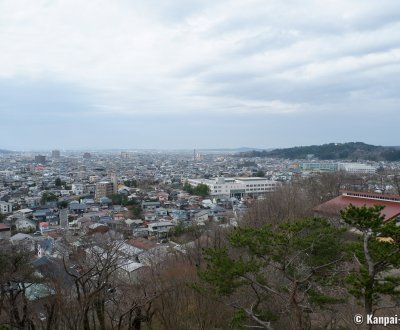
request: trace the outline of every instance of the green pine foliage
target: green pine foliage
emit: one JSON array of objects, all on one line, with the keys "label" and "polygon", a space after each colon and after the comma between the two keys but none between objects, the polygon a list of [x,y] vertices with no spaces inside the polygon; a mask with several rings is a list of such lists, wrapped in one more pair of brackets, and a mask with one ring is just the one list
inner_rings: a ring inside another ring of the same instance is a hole
[{"label": "green pine foliage", "polygon": [[211,294],[221,297],[233,297],[242,292],[246,292],[245,297],[237,298],[236,307],[238,311],[233,321],[236,325],[240,322],[251,321],[268,328],[271,323],[282,317],[283,310],[291,310],[296,317],[297,326],[300,330],[305,327],[308,321],[308,313],[312,310],[322,310],[325,306],[339,303],[340,299],[329,294],[329,289],[339,284],[338,271],[346,255],[342,238],[343,231],[333,227],[323,219],[311,218],[283,224],[276,229],[267,225],[260,228],[239,228],[231,232],[226,246],[205,249],[204,253],[207,266],[199,271],[199,276]]},{"label": "green pine foliage", "polygon": [[396,298],[400,297],[400,275],[398,275],[398,269],[400,266],[400,228],[394,221],[385,222],[384,217],[381,213],[383,207],[378,205],[371,207],[364,206],[360,207],[351,205],[340,213],[342,218],[350,225],[358,229],[362,234],[359,240],[349,245],[354,258],[358,267],[355,267],[347,277],[347,282],[349,285],[349,292],[361,301],[364,306],[365,314],[370,314],[380,308],[380,304],[384,297],[389,298]]}]

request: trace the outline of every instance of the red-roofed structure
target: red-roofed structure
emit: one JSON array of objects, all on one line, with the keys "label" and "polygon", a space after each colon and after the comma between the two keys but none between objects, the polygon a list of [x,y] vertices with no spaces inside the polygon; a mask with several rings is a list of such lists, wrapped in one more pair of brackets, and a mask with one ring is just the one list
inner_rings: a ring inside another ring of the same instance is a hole
[{"label": "red-roofed structure", "polygon": [[385,217],[385,221],[393,220],[399,218],[400,218],[400,196],[388,195],[374,193],[350,191],[342,191],[341,195],[317,206],[314,210],[317,214],[328,216],[333,216],[340,217],[340,210],[344,209],[351,204],[358,207],[366,206],[369,207],[376,205],[385,206],[381,213]]},{"label": "red-roofed structure", "polygon": [[41,232],[42,233],[43,233],[49,230],[50,229],[49,227],[49,223],[47,222],[39,222],[39,229]]},{"label": "red-roofed structure", "polygon": [[0,239],[9,239],[11,236],[11,227],[2,223],[0,223]]}]

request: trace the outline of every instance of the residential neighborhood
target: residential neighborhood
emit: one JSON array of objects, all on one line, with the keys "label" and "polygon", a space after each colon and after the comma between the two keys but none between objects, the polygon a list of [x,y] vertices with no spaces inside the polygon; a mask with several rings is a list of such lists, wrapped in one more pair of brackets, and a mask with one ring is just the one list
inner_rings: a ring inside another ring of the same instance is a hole
[{"label": "residential neighborhood", "polygon": [[[296,198],[308,198],[312,204],[302,203],[300,207],[315,216],[327,219],[335,226],[344,226],[343,213],[350,207],[381,207],[379,212],[384,222],[400,224],[399,164],[395,162],[350,162],[345,166],[317,159],[297,160],[257,157],[244,157],[234,153],[205,152],[194,156],[189,152],[91,152],[90,159],[85,153],[71,152],[42,152],[39,157],[33,153],[0,154],[0,243],[7,249],[29,252],[29,264],[39,277],[46,280],[46,285],[35,279],[24,291],[30,301],[47,301],[55,298],[56,290],[50,282],[65,280],[61,290],[71,290],[71,285],[83,275],[83,269],[93,270],[93,276],[104,268],[92,269],[106,263],[115,265],[110,272],[121,282],[119,286],[137,286],[145,280],[159,267],[171,267],[177,259],[182,258],[197,265],[201,262],[204,249],[215,243],[217,233],[234,231],[245,223],[259,221],[268,216],[270,208],[276,209],[274,217],[286,221],[296,201],[288,198],[288,189],[297,189]],[[107,280],[107,290],[115,295],[123,293]],[[36,315],[47,319],[45,308],[41,305]],[[351,230],[353,235],[361,231]]]}]

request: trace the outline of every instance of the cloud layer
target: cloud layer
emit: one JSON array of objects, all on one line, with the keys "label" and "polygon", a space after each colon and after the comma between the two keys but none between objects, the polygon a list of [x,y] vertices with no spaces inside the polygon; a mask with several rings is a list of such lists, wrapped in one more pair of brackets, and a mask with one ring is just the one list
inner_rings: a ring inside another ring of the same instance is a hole
[{"label": "cloud layer", "polygon": [[[25,122],[23,134],[9,139],[20,118],[32,118],[31,124],[39,121],[40,131],[55,135],[52,123],[63,123],[68,129],[89,132],[84,138],[89,146],[135,148],[250,145],[264,147],[346,140],[362,140],[374,143],[396,144],[387,133],[374,138],[365,128],[388,125],[398,119],[400,75],[400,4],[397,0],[340,1],[267,1],[150,0],[146,1],[66,0],[2,0],[0,4],[0,77],[1,95],[0,113],[10,115],[9,125],[0,131],[1,147],[32,148],[41,140],[26,136],[38,131]],[[135,125],[135,121],[141,122],[141,139],[156,128],[169,137],[161,141],[157,139],[132,140],[134,134],[125,128],[127,121]],[[119,132],[119,140],[112,137],[95,140],[90,138],[102,130],[105,121]],[[78,147],[79,140],[57,137],[42,147]],[[348,118],[371,118],[371,123],[353,122],[354,127],[349,133],[341,129]],[[195,121],[200,130],[208,125],[218,131],[204,138],[204,133],[188,129]],[[307,135],[308,130],[326,126],[324,117],[334,126],[318,135]],[[281,133],[292,120],[296,122],[288,137],[277,138],[275,128]],[[168,124],[168,129],[156,123],[161,120]],[[393,119],[388,122],[383,119],[388,115]]]}]

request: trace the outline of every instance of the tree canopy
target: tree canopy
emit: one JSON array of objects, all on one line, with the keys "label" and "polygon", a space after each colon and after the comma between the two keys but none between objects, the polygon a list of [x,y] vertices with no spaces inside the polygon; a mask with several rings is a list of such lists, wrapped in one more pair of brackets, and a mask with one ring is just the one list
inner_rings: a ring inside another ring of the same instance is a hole
[{"label": "tree canopy", "polygon": [[41,198],[41,203],[42,205],[46,204],[46,202],[58,201],[58,197],[53,193],[48,191],[44,191]]},{"label": "tree canopy", "polygon": [[295,222],[281,224],[276,230],[267,225],[260,228],[245,227],[234,230],[229,234],[227,244],[219,247],[205,249],[206,268],[199,270],[199,275],[206,285],[206,290],[217,296],[228,298],[231,305],[237,309],[237,318],[241,323],[251,322],[268,329],[272,329],[272,323],[282,318],[284,310],[290,310],[294,318],[290,321],[295,324],[297,329],[305,329],[310,322],[308,314],[312,311],[316,313],[327,305],[331,305],[341,301],[329,293],[330,289],[338,284],[339,279],[336,275],[345,257],[342,241],[342,231],[331,226],[327,221],[320,219],[303,219]]},{"label": "tree canopy", "polygon": [[209,189],[208,185],[201,183],[194,187],[192,186],[186,181],[183,187],[183,188],[185,191],[195,195],[198,195],[203,197],[208,196],[210,192],[210,187]]},{"label": "tree canopy", "polygon": [[[354,258],[359,266],[354,268],[346,279],[350,286],[349,292],[357,298],[362,300],[364,305],[365,314],[374,314],[378,309],[382,309],[382,304],[383,298],[395,298],[400,296],[400,277],[399,273],[393,270],[400,268],[400,227],[396,225],[395,221],[385,222],[385,218],[381,213],[384,207],[378,205],[371,207],[364,206],[360,207],[350,205],[345,209],[341,213],[342,218],[350,225],[356,228],[362,233],[359,239],[355,242],[351,244],[351,250]],[[393,301],[392,307],[396,307],[396,302]]]}]

